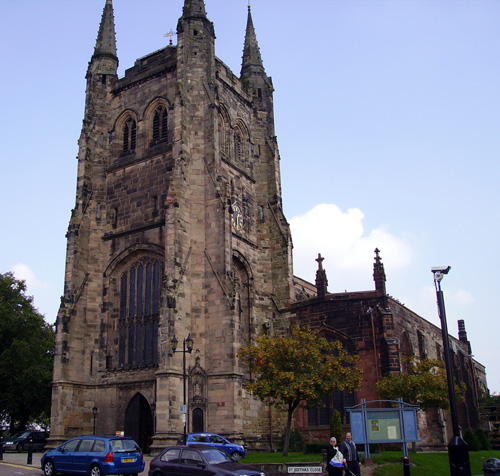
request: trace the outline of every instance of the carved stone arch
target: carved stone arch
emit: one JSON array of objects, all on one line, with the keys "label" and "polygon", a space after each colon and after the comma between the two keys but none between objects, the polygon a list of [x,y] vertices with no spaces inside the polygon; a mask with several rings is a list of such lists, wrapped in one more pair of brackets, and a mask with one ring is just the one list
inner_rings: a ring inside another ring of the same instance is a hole
[{"label": "carved stone arch", "polygon": [[401,370],[403,373],[407,373],[409,369],[408,368],[408,364],[409,358],[414,355],[413,347],[408,333],[406,330],[402,332],[401,337],[400,354]]},{"label": "carved stone arch", "polygon": [[126,109],[119,115],[114,124],[110,134],[111,141],[111,149],[113,156],[117,157],[122,155],[126,155],[135,151],[138,147],[139,129],[139,114],[132,109]]},{"label": "carved stone arch", "polygon": [[[335,411],[339,412],[343,424],[348,423],[348,415],[345,408],[355,405],[355,392],[348,390],[337,390],[322,397],[322,406],[315,408],[311,408],[308,412],[308,426],[328,426],[331,419]],[[351,354],[357,354],[357,350],[355,342],[345,333],[335,328],[330,326],[323,322],[319,329],[319,336],[326,338],[329,342],[337,340],[341,342],[345,350]]]},{"label": "carved stone arch", "polygon": [[233,250],[232,266],[233,288],[232,292],[233,300],[233,306],[237,331],[236,337],[239,344],[244,345],[250,343],[256,331],[256,324],[252,318],[252,303],[253,299],[252,290],[252,285],[253,279],[250,267],[248,262],[243,255],[236,250]]},{"label": "carved stone arch", "polygon": [[130,436],[138,443],[144,453],[149,453],[149,449],[151,445],[154,432],[154,416],[150,404],[145,396],[141,392],[137,392],[130,399],[124,414],[124,428],[125,436]]},{"label": "carved stone arch", "polygon": [[206,407],[208,399],[208,394],[207,390],[208,384],[208,377],[207,373],[203,368],[200,363],[200,358],[201,357],[197,356],[195,365],[190,371],[189,381],[190,383],[189,394],[188,398],[191,403],[191,406],[198,406],[204,408]]},{"label": "carved stone arch", "polygon": [[158,335],[163,283],[163,258],[158,247],[138,244],[117,255],[108,266],[104,274],[104,282],[103,323],[105,330],[102,337],[106,339],[106,369],[111,370],[115,369],[134,370],[152,367],[157,367],[159,363]]},{"label": "carved stone arch", "polygon": [[230,137],[229,133],[231,128],[230,126],[231,122],[229,114],[225,106],[221,104],[219,108],[218,126],[219,144],[220,149],[222,157],[227,157],[229,154],[230,141]]},{"label": "carved stone arch", "polygon": [[249,152],[250,152],[249,141],[250,138],[249,131],[246,125],[241,119],[236,119],[233,129],[234,137],[233,145],[234,143],[234,155],[235,161],[245,164],[248,162]]},{"label": "carved stone arch", "polygon": [[330,326],[323,322],[319,329],[319,336],[327,338],[327,340],[338,340],[342,343],[344,348],[351,354],[357,354],[357,348],[355,343],[349,335],[335,328]]},{"label": "carved stone arch", "polygon": [[170,133],[171,126],[169,118],[169,112],[171,108],[171,103],[167,98],[161,97],[157,97],[150,102],[146,107],[144,111],[144,130],[145,140],[150,146],[160,142],[167,142],[171,141],[172,134]]}]

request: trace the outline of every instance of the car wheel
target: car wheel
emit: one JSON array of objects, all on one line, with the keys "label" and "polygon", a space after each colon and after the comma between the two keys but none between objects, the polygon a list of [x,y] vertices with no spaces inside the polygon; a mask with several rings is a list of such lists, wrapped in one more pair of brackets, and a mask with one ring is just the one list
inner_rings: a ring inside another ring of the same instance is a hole
[{"label": "car wheel", "polygon": [[241,454],[237,452],[232,452],[230,456],[235,460],[238,461],[243,458]]},{"label": "car wheel", "polygon": [[56,473],[55,470],[53,463],[51,460],[46,460],[43,466],[43,471],[45,476],[55,476]]},{"label": "car wheel", "polygon": [[16,451],[18,452],[22,452],[24,448],[23,444],[22,443],[18,443],[16,447]]},{"label": "car wheel", "polygon": [[93,465],[90,469],[90,473],[89,471],[90,476],[102,476],[103,474],[99,466],[95,465]]}]

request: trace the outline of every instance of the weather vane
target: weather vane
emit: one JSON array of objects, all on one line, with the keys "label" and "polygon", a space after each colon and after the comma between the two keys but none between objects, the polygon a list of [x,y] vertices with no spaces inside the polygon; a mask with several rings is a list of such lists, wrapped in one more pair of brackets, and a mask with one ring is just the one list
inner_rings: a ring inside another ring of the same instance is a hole
[{"label": "weather vane", "polygon": [[172,38],[175,34],[173,30],[171,28],[169,32],[164,34],[163,36],[169,38],[169,44],[171,47],[173,43]]}]

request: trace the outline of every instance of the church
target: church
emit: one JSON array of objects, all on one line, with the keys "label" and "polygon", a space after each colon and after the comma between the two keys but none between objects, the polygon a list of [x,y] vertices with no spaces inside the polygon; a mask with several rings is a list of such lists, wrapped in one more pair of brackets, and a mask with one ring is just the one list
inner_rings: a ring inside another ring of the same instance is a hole
[{"label": "church", "polygon": [[[215,54],[215,28],[206,13],[204,0],[185,0],[177,26],[177,42],[140,58],[119,78],[113,0],[105,0],[94,51],[87,68],[84,117],[79,141],[76,198],[68,227],[64,291],[57,319],[50,439],[54,444],[80,434],[121,432],[134,437],[145,451],[177,442],[184,432],[211,431],[247,445],[266,449],[283,434],[282,413],[248,393],[244,383],[253,378],[243,361],[237,357],[238,350],[261,333],[284,333],[293,324],[309,324],[331,338],[340,338],[359,356],[365,377],[359,393],[325,398],[327,412],[374,396],[374,381],[387,373],[401,371],[400,358],[420,344],[426,356],[438,351],[430,341],[436,338],[436,329],[386,295],[384,270],[377,250],[374,278],[375,292],[328,295],[322,261],[315,286],[293,275],[291,230],[283,212],[280,172],[280,155],[274,129],[273,83],[264,68],[249,6],[240,75],[236,75]],[[309,410],[299,414],[295,425],[312,438],[327,434],[324,412]],[[479,384],[486,388],[484,367],[473,365],[483,373],[471,382],[470,411],[477,402]],[[422,340],[414,334],[421,328]],[[469,351],[466,364],[472,365]]]}]

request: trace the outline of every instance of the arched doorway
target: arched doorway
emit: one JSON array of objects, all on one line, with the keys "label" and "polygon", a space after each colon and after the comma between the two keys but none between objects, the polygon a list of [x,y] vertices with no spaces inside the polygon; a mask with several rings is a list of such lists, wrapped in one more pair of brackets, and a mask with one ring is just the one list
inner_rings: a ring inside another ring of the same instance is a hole
[{"label": "arched doorway", "polygon": [[148,402],[142,394],[137,393],[130,401],[125,414],[125,435],[134,438],[141,448],[144,453],[148,453],[151,445],[154,432],[152,411]]},{"label": "arched doorway", "polygon": [[192,414],[192,429],[193,433],[199,433],[204,431],[204,414],[203,410],[199,408],[194,408]]}]

